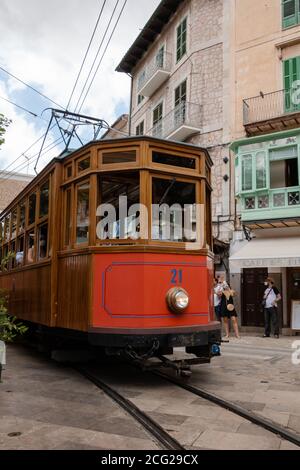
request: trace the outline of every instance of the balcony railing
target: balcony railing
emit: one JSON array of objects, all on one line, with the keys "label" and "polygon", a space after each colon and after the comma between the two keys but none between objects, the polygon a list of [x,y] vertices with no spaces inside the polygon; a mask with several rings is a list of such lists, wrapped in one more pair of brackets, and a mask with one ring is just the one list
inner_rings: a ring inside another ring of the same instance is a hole
[{"label": "balcony railing", "polygon": [[165,52],[157,55],[154,59],[147,67],[144,73],[140,78],[138,82],[138,93],[144,96],[148,97],[152,95],[162,84],[170,75],[171,71],[172,61],[172,54]]},{"label": "balcony railing", "polygon": [[297,94],[294,89],[290,91],[280,90],[275,92],[264,94],[263,93],[259,96],[243,100],[243,121],[245,126],[251,124],[270,120],[282,117],[291,113],[300,112],[300,103],[296,103]]},{"label": "balcony railing", "polygon": [[297,215],[300,216],[300,186],[277,189],[272,189],[268,191],[264,191],[259,194],[257,193],[242,196],[242,220],[251,220],[283,218]]},{"label": "balcony railing", "polygon": [[149,130],[148,134],[154,137],[163,138],[180,141],[182,141],[194,133],[200,132],[201,120],[201,106],[197,104],[182,101],[179,105],[153,126],[153,128]]}]

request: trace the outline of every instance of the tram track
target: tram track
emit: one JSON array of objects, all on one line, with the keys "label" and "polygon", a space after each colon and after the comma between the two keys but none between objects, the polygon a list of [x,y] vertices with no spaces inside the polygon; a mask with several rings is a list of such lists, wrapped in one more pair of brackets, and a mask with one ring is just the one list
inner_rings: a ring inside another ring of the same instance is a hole
[{"label": "tram track", "polygon": [[140,423],[143,427],[160,445],[165,450],[172,450],[183,451],[186,449],[156,422],[147,414],[122,395],[116,390],[101,380],[96,375],[81,367],[76,367],[76,370],[95,385],[133,417],[136,421]]},{"label": "tram track", "polygon": [[272,433],[299,447],[300,447],[300,436],[292,432],[278,424],[246,409],[234,403],[224,399],[204,389],[192,386],[176,378],[160,372],[154,372],[153,370],[152,374],[165,380],[201,398],[211,402],[235,414]]},{"label": "tram track", "polygon": [[[179,379],[158,371],[152,371],[148,373],[155,377],[181,388],[194,395],[210,402],[242,418],[299,447],[300,447],[300,436],[278,424],[246,409],[238,405],[199,387],[193,386]],[[168,433],[165,429],[147,414],[126,398],[118,391],[99,378],[97,374],[91,372],[81,367],[75,368],[79,373],[92,382],[119,405],[144,427],[157,442],[166,450],[179,450],[184,451],[185,447]]]}]

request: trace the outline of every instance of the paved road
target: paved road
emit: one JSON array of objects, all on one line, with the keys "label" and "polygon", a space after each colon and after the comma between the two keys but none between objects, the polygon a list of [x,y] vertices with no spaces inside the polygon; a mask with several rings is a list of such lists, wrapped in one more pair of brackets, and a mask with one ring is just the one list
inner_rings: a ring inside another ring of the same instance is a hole
[{"label": "paved road", "polygon": [[[159,447],[136,422],[95,387],[70,369],[61,367],[28,350],[13,346],[8,350],[8,365],[3,377],[4,383],[0,385],[0,448],[21,449],[153,449]],[[212,364],[194,367],[190,381],[192,385],[200,386],[283,425],[300,434],[300,366],[292,365],[291,358],[293,338],[265,339],[246,336],[239,341],[234,339],[222,346],[222,357],[213,359]],[[296,449],[295,446],[233,414],[153,376],[122,365],[96,367],[97,373],[152,417],[187,448],[195,449]],[[11,432],[21,432],[21,436],[9,437]],[[182,351],[178,350],[175,355],[182,356]]]}]

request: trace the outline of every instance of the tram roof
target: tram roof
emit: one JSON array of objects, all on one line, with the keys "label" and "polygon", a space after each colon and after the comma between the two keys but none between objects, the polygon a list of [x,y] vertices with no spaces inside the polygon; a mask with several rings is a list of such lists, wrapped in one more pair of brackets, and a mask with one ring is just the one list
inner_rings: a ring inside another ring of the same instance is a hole
[{"label": "tram roof", "polygon": [[99,146],[101,144],[106,147],[110,145],[115,145],[122,142],[127,143],[145,141],[156,143],[159,147],[159,144],[168,144],[186,149],[191,149],[204,152],[211,165],[213,165],[213,162],[210,156],[208,151],[204,148],[194,144],[187,143],[175,141],[167,139],[160,139],[155,137],[149,136],[128,136],[119,138],[107,139],[94,140],[89,142],[83,146],[76,149],[70,149],[62,151],[59,155],[53,158],[41,171],[36,177],[32,179],[29,183],[11,202],[0,214],[0,217],[20,198],[22,197],[22,194],[26,193],[29,186],[34,186],[35,182],[41,179],[46,175],[49,168],[56,162],[60,162],[77,153],[81,153],[91,147],[95,145]]},{"label": "tram roof", "polygon": [[126,143],[137,142],[143,141],[154,142],[158,144],[166,144],[175,145],[182,148],[187,149],[191,149],[204,152],[212,165],[213,163],[209,153],[206,148],[194,144],[176,141],[168,139],[162,139],[150,136],[141,135],[143,136],[129,136],[118,138],[106,139],[94,140],[89,142],[82,146],[77,149],[71,149],[65,150],[59,155],[50,161],[47,166],[51,164],[54,161],[60,161],[65,159],[69,157],[70,155],[81,152],[90,147],[94,145],[100,145],[102,144],[106,146],[110,145],[115,145],[122,142]]}]

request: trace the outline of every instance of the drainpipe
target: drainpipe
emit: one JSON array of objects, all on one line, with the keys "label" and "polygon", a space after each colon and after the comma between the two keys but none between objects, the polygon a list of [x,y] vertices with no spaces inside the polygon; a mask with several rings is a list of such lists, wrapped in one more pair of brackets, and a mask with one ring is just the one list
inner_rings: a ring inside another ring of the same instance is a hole
[{"label": "drainpipe", "polygon": [[128,123],[129,129],[128,133],[130,137],[131,135],[131,125],[132,117],[131,119],[132,113],[132,105],[133,87],[133,79],[132,75],[128,73],[127,75],[129,76],[131,80],[130,95],[130,103],[129,114],[129,118]]}]

